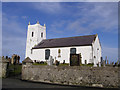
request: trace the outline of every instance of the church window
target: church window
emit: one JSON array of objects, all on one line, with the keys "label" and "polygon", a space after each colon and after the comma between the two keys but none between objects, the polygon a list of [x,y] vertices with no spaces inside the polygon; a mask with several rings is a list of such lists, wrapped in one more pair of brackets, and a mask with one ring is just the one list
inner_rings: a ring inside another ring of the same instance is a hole
[{"label": "church window", "polygon": [[45,60],[48,60],[50,55],[50,51],[51,50],[47,49],[45,51]]},{"label": "church window", "polygon": [[70,54],[76,54],[76,48],[71,48],[70,50]]},{"label": "church window", "polygon": [[43,37],[43,33],[41,33],[41,37]]},{"label": "church window", "polygon": [[58,49],[58,57],[61,57],[60,53],[62,52],[60,51],[62,50]]},{"label": "church window", "polygon": [[34,36],[34,32],[32,32],[32,38]]}]

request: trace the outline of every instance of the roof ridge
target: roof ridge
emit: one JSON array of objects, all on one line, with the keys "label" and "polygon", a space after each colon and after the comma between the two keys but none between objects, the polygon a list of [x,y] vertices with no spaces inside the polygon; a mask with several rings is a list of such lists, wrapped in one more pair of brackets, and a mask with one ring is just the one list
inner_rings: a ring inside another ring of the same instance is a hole
[{"label": "roof ridge", "polygon": [[68,37],[59,38],[55,38],[51,39],[53,38],[49,39],[45,39],[43,40],[48,40],[59,39],[72,38],[79,37],[83,37],[92,36],[96,36],[96,34],[92,34],[94,35],[86,35],[80,36]]}]

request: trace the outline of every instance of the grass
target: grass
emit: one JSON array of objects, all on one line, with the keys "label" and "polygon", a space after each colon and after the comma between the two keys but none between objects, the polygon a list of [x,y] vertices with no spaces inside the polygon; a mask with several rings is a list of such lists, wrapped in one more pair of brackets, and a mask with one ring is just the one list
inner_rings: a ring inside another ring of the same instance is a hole
[{"label": "grass", "polygon": [[21,74],[22,65],[9,65],[8,70],[9,68],[9,76],[12,76],[16,75]]},{"label": "grass", "polygon": [[62,63],[58,66],[69,66],[69,64],[67,63],[64,64]]},{"label": "grass", "polygon": [[90,66],[90,67],[94,65],[92,64],[82,64],[79,66]]},{"label": "grass", "polygon": [[47,63],[39,64],[41,63],[33,63],[33,65],[47,65]]}]

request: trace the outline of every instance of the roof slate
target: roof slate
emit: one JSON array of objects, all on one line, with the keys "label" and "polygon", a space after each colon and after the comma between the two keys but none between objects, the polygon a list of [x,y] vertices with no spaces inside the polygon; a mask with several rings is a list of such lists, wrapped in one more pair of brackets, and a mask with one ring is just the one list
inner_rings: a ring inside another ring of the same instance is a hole
[{"label": "roof slate", "polygon": [[91,43],[95,40],[96,36],[97,35],[88,35],[84,36],[78,36],[74,37],[60,38],[50,39],[46,39],[42,41],[37,45],[34,47],[33,48],[33,49],[48,48],[62,47],[75,46],[89,46],[93,44]]}]

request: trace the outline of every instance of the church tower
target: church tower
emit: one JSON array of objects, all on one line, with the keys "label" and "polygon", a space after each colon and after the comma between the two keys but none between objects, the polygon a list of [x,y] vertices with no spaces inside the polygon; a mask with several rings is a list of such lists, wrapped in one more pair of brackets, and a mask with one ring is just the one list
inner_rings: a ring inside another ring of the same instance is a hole
[{"label": "church tower", "polygon": [[25,59],[27,57],[31,57],[32,53],[32,48],[39,43],[44,39],[46,39],[46,27],[44,23],[44,26],[40,25],[38,20],[37,23],[33,25],[32,24],[31,26],[29,21],[27,35],[26,48],[26,52]]}]

